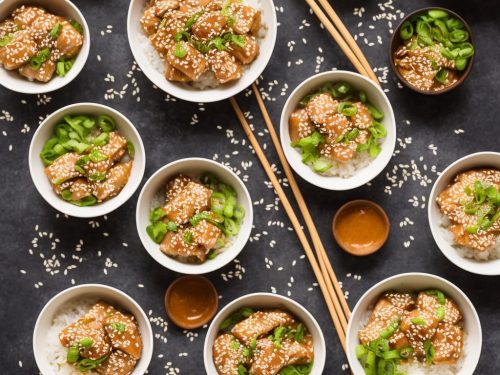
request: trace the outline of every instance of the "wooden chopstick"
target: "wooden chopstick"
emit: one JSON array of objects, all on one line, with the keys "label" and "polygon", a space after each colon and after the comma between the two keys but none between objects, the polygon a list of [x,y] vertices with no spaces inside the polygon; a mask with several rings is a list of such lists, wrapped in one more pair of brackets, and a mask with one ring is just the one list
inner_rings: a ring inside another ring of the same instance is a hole
[{"label": "wooden chopstick", "polygon": [[[326,8],[328,13],[333,19],[345,36],[346,40],[344,38],[339,32],[334,25],[319,6],[314,0],[305,0],[321,22],[333,37],[339,46],[354,66],[359,73],[369,78],[379,85],[380,84],[375,74],[363,54],[350,34],[329,4]],[[318,0],[324,5],[328,1],[324,0]],[[336,23],[335,20],[339,20]]]},{"label": "wooden chopstick", "polygon": [[358,45],[333,8],[330,4],[328,0],[318,0],[324,9],[333,23],[355,55],[363,66],[371,79],[376,83],[380,85],[379,81],[373,70],[370,65],[365,56]]},{"label": "wooden chopstick", "polygon": [[[347,332],[347,322],[350,316],[350,310],[334,271],[329,260],[317,230],[301,192],[291,169],[284,154],[281,144],[261,95],[255,83],[251,86],[264,119],[288,181],[299,207],[313,242],[318,258],[323,269],[324,277],[330,279],[333,284],[337,298],[333,303],[337,302],[336,307],[345,323],[345,332]],[[340,300],[341,308],[337,305]]]},{"label": "wooden chopstick", "polygon": [[344,351],[346,350],[346,338],[345,331],[339,317],[341,310],[337,311],[327,285],[308,240],[292,207],[277,178],[271,166],[250,127],[235,98],[232,96],[229,100],[248,138],[253,148],[272,184],[297,234],[312,268],[322,292],[335,327],[337,331],[340,341]]}]

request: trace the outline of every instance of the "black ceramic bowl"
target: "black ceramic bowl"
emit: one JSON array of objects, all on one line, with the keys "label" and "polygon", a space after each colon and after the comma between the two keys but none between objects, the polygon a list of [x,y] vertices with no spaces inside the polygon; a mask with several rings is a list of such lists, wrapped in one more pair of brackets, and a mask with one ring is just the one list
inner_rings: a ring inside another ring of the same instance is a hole
[{"label": "black ceramic bowl", "polygon": [[469,41],[474,47],[474,44],[470,27],[464,19],[456,13],[448,9],[440,7],[427,7],[415,11],[409,14],[403,19],[394,32],[392,36],[389,48],[389,59],[393,70],[399,79],[405,86],[418,93],[429,95],[439,95],[450,91],[461,85],[468,76],[472,68],[474,59],[474,55],[470,57],[466,67],[460,74],[458,79],[455,83],[440,90],[435,91],[427,90],[422,90],[412,85],[401,75],[394,62],[394,53],[403,43],[403,42],[400,36],[400,31],[403,24],[408,20],[415,16],[423,14],[427,14],[429,10],[442,10],[448,13],[452,17],[456,18],[465,24],[465,29],[469,35]]}]

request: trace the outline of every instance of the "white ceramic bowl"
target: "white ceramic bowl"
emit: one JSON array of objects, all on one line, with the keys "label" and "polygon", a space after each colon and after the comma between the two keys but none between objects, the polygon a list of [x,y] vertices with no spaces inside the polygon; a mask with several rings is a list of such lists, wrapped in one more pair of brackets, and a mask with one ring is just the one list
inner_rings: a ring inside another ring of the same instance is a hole
[{"label": "white ceramic bowl", "polygon": [[242,296],[227,304],[216,316],[212,321],[207,332],[204,344],[204,364],[207,375],[219,375],[214,364],[212,350],[214,342],[218,334],[221,323],[233,312],[243,307],[250,307],[256,309],[281,308],[291,313],[304,324],[313,337],[314,355],[314,363],[310,375],[322,375],[325,364],[326,356],[326,349],[325,340],[321,328],[315,319],[303,306],[289,298],[277,294],[265,293],[255,293]]},{"label": "white ceramic bowl", "polygon": [[101,299],[119,308],[131,313],[136,319],[140,330],[143,347],[142,355],[131,375],[143,375],[149,366],[153,352],[153,332],[148,318],[143,310],[130,296],[119,290],[109,286],[98,284],[84,284],[64,290],[52,298],[45,306],[40,313],[36,322],[33,335],[33,349],[37,365],[42,375],[53,375],[46,353],[47,347],[47,335],[54,319],[60,308],[62,308],[66,303],[90,298]]},{"label": "white ceramic bowl", "polygon": [[[150,177],[143,187],[138,200],[136,212],[136,222],[138,233],[143,245],[150,255],[159,263],[170,270],[185,274],[202,274],[214,271],[224,266],[236,258],[247,242],[252,229],[253,219],[253,205],[249,194],[244,184],[235,173],[228,168],[212,160],[200,158],[187,158],[175,161],[162,167]],[[213,259],[200,264],[188,264],[172,258],[161,252],[160,245],[154,242],[145,231],[150,222],[149,218],[150,210],[156,207],[154,203],[158,203],[157,195],[170,179],[180,174],[196,178],[206,172],[210,172],[214,174],[223,182],[230,185],[236,190],[238,203],[244,208],[245,214],[238,234],[221,254]]]},{"label": "white ceramic bowl", "polygon": [[233,82],[202,90],[194,88],[187,84],[171,82],[165,78],[163,66],[159,69],[148,59],[148,54],[152,53],[157,54],[151,45],[140,24],[140,20],[144,12],[147,0],[131,0],[128,13],[127,28],[129,44],[136,62],[147,77],[158,87],[167,93],[184,100],[192,102],[205,103],[224,100],[241,92],[259,78],[269,62],[275,45],[277,33],[277,20],[273,0],[245,0],[246,3],[261,10],[262,14],[262,23],[266,26],[267,30],[265,37],[260,39],[260,54],[247,68],[241,78]]},{"label": "white ceramic bowl", "polygon": [[355,354],[355,349],[359,342],[357,334],[359,330],[363,328],[367,321],[373,306],[382,293],[389,290],[411,291],[415,291],[427,289],[438,289],[442,291],[456,302],[462,314],[463,318],[465,337],[467,349],[467,355],[464,359],[462,367],[457,373],[457,375],[468,375],[473,374],[480,357],[482,342],[482,333],[480,321],[476,311],[472,303],[466,295],[456,286],[450,282],[442,278],[435,275],[423,273],[405,273],[390,277],[376,284],[367,291],[359,300],[351,314],[347,330],[347,355],[351,371],[356,375],[364,375],[365,373]]},{"label": "white ceramic bowl", "polygon": [[[61,108],[47,117],[38,128],[31,141],[29,152],[29,163],[30,173],[37,190],[48,203],[57,210],[70,216],[85,218],[98,217],[114,211],[127,201],[134,193],[141,183],[145,168],[145,152],[141,137],[131,122],[119,112],[109,107],[95,103],[77,103]],[[98,115],[105,114],[115,119],[117,129],[122,135],[133,143],[135,147],[135,153],[132,171],[128,183],[118,195],[102,203],[86,207],[79,207],[65,201],[53,191],[50,183],[44,172],[44,165],[39,155],[46,141],[52,137],[55,127],[65,115],[75,115],[78,114]]]},{"label": "white ceramic bowl", "polygon": [[[388,164],[393,154],[396,140],[396,128],[395,119],[391,104],[383,91],[377,85],[367,78],[356,73],[345,71],[329,71],[312,76],[300,84],[291,94],[286,102],[282,112],[280,123],[280,135],[282,147],[289,163],[296,173],[309,183],[325,189],[341,191],[353,189],[365,184],[377,176]],[[356,89],[365,91],[369,101],[384,113],[384,118],[381,122],[387,130],[387,136],[381,142],[382,152],[365,167],[356,171],[354,175],[348,178],[323,176],[313,171],[309,166],[301,162],[302,154],[291,146],[291,141],[289,133],[289,119],[291,114],[297,107],[301,99],[312,91],[329,82],[337,82],[344,81],[349,83]]]},{"label": "white ceramic bowl", "polygon": [[4,0],[0,2],[0,20],[7,18],[15,8],[25,4],[38,5],[44,8],[48,11],[56,15],[66,17],[76,21],[82,25],[84,30],[84,42],[72,68],[64,77],[54,76],[49,82],[43,83],[29,80],[19,74],[17,70],[9,71],[0,66],[0,84],[6,88],[20,93],[29,94],[41,94],[51,92],[59,89],[70,83],[80,72],[83,68],[88,58],[90,46],[90,35],[89,28],[85,19],[80,11],[73,3],[68,0]]},{"label": "white ceramic bowl", "polygon": [[456,161],[447,167],[440,175],[434,184],[428,202],[428,218],[431,231],[435,241],[442,253],[453,263],[457,266],[470,272],[483,275],[500,275],[500,259],[485,261],[479,261],[472,259],[462,257],[449,240],[443,236],[442,231],[446,230],[440,226],[441,218],[441,214],[436,199],[439,195],[453,180],[456,175],[471,169],[482,167],[492,167],[500,170],[500,153],[496,152],[480,152],[468,155]]}]

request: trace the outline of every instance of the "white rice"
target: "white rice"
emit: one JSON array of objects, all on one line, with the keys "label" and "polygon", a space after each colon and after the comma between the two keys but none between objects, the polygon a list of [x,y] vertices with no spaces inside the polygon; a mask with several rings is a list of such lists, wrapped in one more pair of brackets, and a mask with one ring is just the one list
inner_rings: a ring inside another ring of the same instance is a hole
[{"label": "white rice", "polygon": [[[139,37],[139,39],[143,52],[153,68],[161,74],[165,74],[165,58],[157,52],[154,48],[146,34],[142,32]],[[214,73],[211,71],[206,71],[196,82],[171,82],[173,83],[186,86],[200,90],[211,89],[220,86],[221,84],[216,78]],[[261,46],[261,40],[267,35],[267,25],[261,24],[260,28],[256,34],[257,41]],[[252,6],[257,9],[261,10],[261,1],[258,0],[253,2]],[[251,64],[246,65],[242,65],[242,77],[249,68]],[[225,85],[229,85],[237,81],[226,83]],[[145,11],[146,7],[142,10]]]},{"label": "white rice", "polygon": [[451,223],[448,217],[444,214],[440,214],[440,218],[439,227],[442,237],[458,252],[461,257],[473,259],[479,261],[487,261],[491,260],[500,259],[500,236],[497,236],[497,242],[489,248],[483,251],[479,251],[465,246],[454,244],[454,237],[452,233],[448,228]]},{"label": "white rice", "polygon": [[[59,333],[67,326],[78,320],[82,315],[86,314],[97,301],[98,299],[88,298],[72,301],[71,301],[63,305],[56,313],[51,326],[47,332],[45,352],[49,363],[54,374],[63,375],[82,375],[73,365],[66,363],[67,348],[61,345],[59,338]],[[84,373],[90,375],[98,375],[98,373],[94,371]]]},{"label": "white rice", "polygon": [[346,162],[340,162],[336,161],[326,158],[321,159],[333,165],[331,168],[325,172],[319,174],[329,177],[335,177],[348,178],[353,176],[359,170],[365,167],[370,164],[373,159],[368,152],[356,152],[353,158]]}]

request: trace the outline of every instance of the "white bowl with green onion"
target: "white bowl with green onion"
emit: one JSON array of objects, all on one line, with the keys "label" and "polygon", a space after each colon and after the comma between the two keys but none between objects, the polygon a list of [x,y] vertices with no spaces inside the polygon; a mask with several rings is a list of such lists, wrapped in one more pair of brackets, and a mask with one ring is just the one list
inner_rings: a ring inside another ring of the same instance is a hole
[{"label": "white bowl with green onion", "polygon": [[71,20],[75,21],[83,28],[83,44],[74,62],[67,72],[64,68],[64,73],[57,74],[48,82],[41,82],[31,81],[18,74],[17,70],[9,71],[0,66],[0,85],[13,91],[25,94],[41,94],[51,92],[60,89],[68,84],[76,78],[83,68],[88,58],[90,47],[90,31],[87,23],[83,15],[80,11],[71,1],[67,0],[62,1],[58,0],[33,0],[29,1],[21,0],[5,0],[0,2],[0,21],[4,19],[16,8],[27,3],[30,5],[37,5],[47,10],[56,15],[66,17]]},{"label": "white bowl with green onion", "polygon": [[[470,257],[464,257],[465,251],[459,251],[461,247],[454,243],[453,235],[449,232],[447,228],[443,227],[444,219],[436,200],[437,198],[455,178],[460,173],[476,169],[484,168],[500,170],[500,153],[488,151],[471,154],[463,157],[450,164],[439,176],[434,184],[428,200],[428,219],[430,228],[434,239],[438,247],[445,257],[457,266],[466,271],[482,275],[493,276],[500,275],[500,259],[493,255],[498,253],[499,236],[497,235],[496,245],[489,249],[490,255],[487,259],[481,260]],[[477,250],[470,250],[468,255],[472,255]]]},{"label": "white bowl with green onion", "polygon": [[[134,125],[121,113],[109,107],[95,103],[77,103],[62,108],[51,114],[42,122],[33,136],[29,151],[29,168],[32,179],[41,196],[55,209],[69,216],[84,218],[98,217],[108,214],[123,205],[134,193],[141,183],[145,168],[145,152],[142,140]],[[57,181],[49,180],[47,173],[48,168],[55,164],[58,159],[70,155],[80,158],[72,165],[73,171],[65,170],[65,180]],[[115,166],[127,165],[128,177],[125,184],[120,186],[116,193],[107,192],[100,189],[105,181],[110,178]],[[110,144],[113,134],[118,134],[123,141],[121,154],[128,157],[128,161],[123,163],[101,154],[97,151]],[[69,186],[70,182],[78,180],[84,176],[88,181],[90,190],[80,200],[68,193],[77,184]],[[83,170],[77,174],[77,169],[86,167],[87,163],[80,166],[80,161],[101,162],[105,165],[113,160],[113,164],[99,174],[90,175]],[[95,129],[99,133],[92,133]],[[83,160],[87,158],[93,160]]]},{"label": "white bowl with green onion", "polygon": [[[326,358],[327,351],[325,341],[321,327],[316,320],[306,308],[301,304],[287,297],[278,294],[266,293],[255,293],[242,296],[230,302],[224,307],[219,312],[212,321],[208,329],[205,339],[203,351],[205,370],[208,375],[219,375],[214,363],[213,354],[213,348],[214,342],[221,331],[221,326],[225,326],[227,321],[236,313],[236,314],[243,309],[249,311],[249,313],[253,311],[279,309],[292,314],[298,322],[301,322],[312,337],[312,342],[314,358],[312,365],[306,372],[299,372],[310,375],[319,375],[323,374]],[[288,373],[299,374],[290,368]],[[242,314],[246,317],[249,315]]]},{"label": "white bowl with green onion", "polygon": [[[358,333],[366,324],[374,305],[384,293],[389,291],[410,292],[430,290],[442,292],[447,297],[451,298],[456,304],[462,315],[462,325],[464,336],[462,358],[457,362],[455,375],[468,375],[473,374],[479,360],[482,346],[482,332],[479,317],[471,301],[460,288],[445,279],[435,275],[424,273],[404,273],[387,278],[374,285],[360,298],[352,312],[348,325],[346,342],[348,362],[353,375],[365,375],[365,370],[356,355],[356,349],[360,344]],[[435,373],[439,373],[439,367],[437,367]]]},{"label": "white bowl with green onion", "polygon": [[[296,173],[309,183],[325,189],[338,191],[354,189],[367,183],[377,176],[388,164],[394,151],[396,139],[396,128],[394,115],[390,102],[380,87],[366,77],[347,71],[329,71],[312,76],[300,84],[291,94],[286,102],[282,112],[280,124],[280,135],[282,147],[289,163]],[[342,130],[348,132],[335,137],[326,125],[319,126],[309,112],[304,109],[311,100],[316,100],[317,95],[330,97],[338,107],[327,111],[320,121],[334,121],[338,118],[349,122],[347,126],[343,125]],[[290,116],[307,112],[311,126],[293,142],[290,132]],[[325,157],[323,152],[327,151],[328,155],[332,155],[336,146],[345,149],[354,145],[354,151],[349,160],[341,160],[345,154],[339,151],[337,160]],[[357,116],[365,116],[365,112],[370,113],[363,118],[366,123],[362,126],[355,125]],[[311,151],[309,145],[314,146]]]},{"label": "white bowl with green onion", "polygon": [[61,361],[65,362],[65,358],[60,357],[61,352],[66,352],[67,348],[59,344],[57,327],[61,325],[61,321],[67,320],[69,311],[74,315],[76,311],[87,305],[92,300],[91,304],[101,300],[117,308],[133,315],[138,326],[143,347],[140,359],[131,375],[143,375],[147,370],[153,354],[153,332],[147,315],[135,300],[120,290],[103,284],[83,284],[63,290],[48,301],[38,316],[33,333],[33,350],[37,366],[42,375],[54,375],[54,368]]},{"label": "white bowl with green onion", "polygon": [[[136,223],[139,236],[144,247],[151,257],[163,266],[173,271],[185,274],[202,274],[214,271],[226,265],[239,255],[249,238],[253,223],[253,210],[251,198],[244,184],[238,176],[229,168],[212,160],[200,158],[188,158],[175,161],[162,167],[149,178],[143,187],[138,199],[136,213]],[[220,200],[216,197],[217,191],[211,187],[210,207],[202,212],[196,213],[184,224],[178,225],[168,219],[164,212],[158,213],[166,206],[165,197],[165,185],[180,174],[208,187],[202,176],[207,175],[213,176],[222,184],[230,187],[232,198],[227,197],[223,207],[219,207]],[[160,246],[167,235],[183,234],[179,240],[191,245],[196,243],[195,228],[204,219],[218,227],[227,241],[216,252],[205,250],[206,258],[195,263],[187,261],[178,257],[168,255],[160,250]],[[199,216],[208,213],[214,216],[215,220]],[[231,213],[227,213],[225,205],[234,205]],[[223,210],[219,212],[215,209],[215,205]],[[234,216],[237,210],[242,214]],[[187,233],[192,234],[187,238]]]}]

